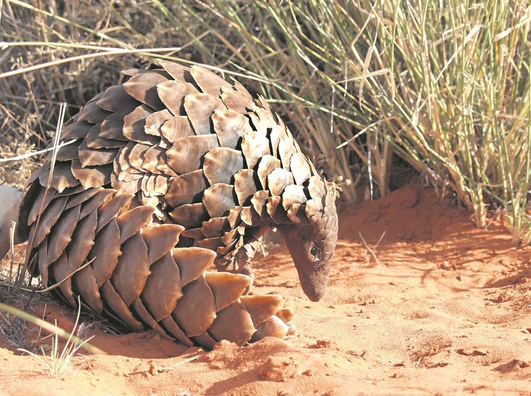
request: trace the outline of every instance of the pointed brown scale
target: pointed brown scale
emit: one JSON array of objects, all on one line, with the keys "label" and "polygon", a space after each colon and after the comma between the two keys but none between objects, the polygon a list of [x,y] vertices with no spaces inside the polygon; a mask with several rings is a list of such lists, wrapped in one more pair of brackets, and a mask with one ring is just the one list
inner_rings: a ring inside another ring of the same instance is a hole
[{"label": "pointed brown scale", "polygon": [[235,343],[240,346],[248,342],[256,330],[253,325],[251,317],[249,313],[241,303],[235,302],[217,313],[217,317],[207,332],[216,340],[227,340]]},{"label": "pointed brown scale", "polygon": [[100,290],[102,295],[105,306],[108,306],[116,316],[124,322],[131,330],[140,332],[144,330],[144,327],[142,323],[135,319],[131,312],[126,305],[120,296],[116,291],[109,280],[103,284]]},{"label": "pointed brown scale", "polygon": [[280,196],[288,185],[292,185],[294,182],[293,175],[288,171],[282,168],[278,168],[272,171],[267,177],[269,190],[272,196]]},{"label": "pointed brown scale", "polygon": [[142,170],[143,161],[144,153],[152,146],[145,144],[135,144],[131,149],[128,154],[128,160],[130,165],[137,170],[143,171]]},{"label": "pointed brown scale", "polygon": [[302,153],[296,153],[291,156],[290,164],[290,168],[293,175],[295,181],[297,185],[301,185],[307,180],[311,177],[311,172],[310,167],[306,158]]},{"label": "pointed brown scale", "polygon": [[321,198],[325,196],[326,192],[325,185],[319,176],[315,176],[310,177],[308,185],[308,190],[311,198]]},{"label": "pointed brown scale", "polygon": [[101,123],[109,114],[109,112],[105,110],[97,104],[97,101],[93,101],[87,103],[80,112],[76,122],[87,122],[93,124]]},{"label": "pointed brown scale", "polygon": [[98,210],[98,225],[96,231],[97,233],[114,218],[125,211],[127,211],[134,195],[132,194],[120,194],[115,196],[111,199],[101,205]]},{"label": "pointed brown scale", "polygon": [[288,185],[285,189],[282,195],[282,203],[284,210],[288,210],[292,204],[297,203],[301,204],[306,202],[307,198],[304,191],[304,187],[300,185]]},{"label": "pointed brown scale", "polygon": [[226,147],[216,147],[211,150],[205,155],[203,165],[203,171],[205,176],[211,185],[218,183],[230,183],[234,174],[243,168],[244,160],[242,153],[238,150],[234,150]]},{"label": "pointed brown scale", "polygon": [[247,107],[252,103],[248,96],[237,91],[232,88],[226,88],[222,87],[221,90],[222,91],[221,98],[226,107],[230,110],[236,111],[238,113],[243,114],[247,114]]},{"label": "pointed brown scale", "polygon": [[[74,159],[79,157],[78,153],[78,149],[81,143],[79,140],[67,145],[62,147],[58,150],[57,155],[56,161],[62,162],[65,161],[70,161]],[[47,157],[47,161],[51,161],[53,155],[53,151],[50,151]]]},{"label": "pointed brown scale", "polygon": [[301,220],[303,220],[307,223],[307,219],[305,216],[305,204],[293,203],[286,212],[286,214],[288,218],[292,223],[296,223],[297,224],[301,222]]},{"label": "pointed brown scale", "polygon": [[118,152],[118,148],[108,149],[96,149],[88,148],[86,144],[86,139],[80,145],[78,150],[79,160],[82,167],[91,166],[103,165],[107,164],[112,163]]},{"label": "pointed brown scale", "polygon": [[135,110],[124,117],[123,135],[127,138],[133,141],[150,145],[155,144],[160,140],[160,138],[146,134],[145,130],[146,120],[147,117],[152,114],[152,110],[147,105],[140,105]]},{"label": "pointed brown scale", "polygon": [[182,330],[175,321],[171,315],[167,317],[163,318],[160,322],[165,329],[170,335],[174,337],[181,343],[186,346],[191,347],[195,344],[186,336]]},{"label": "pointed brown scale", "polygon": [[120,244],[120,230],[115,219],[111,221],[96,234],[95,243],[88,256],[89,261],[94,259],[91,265],[94,271],[97,284],[101,287],[106,282],[109,280],[117,265],[119,256],[121,255]]},{"label": "pointed brown scale", "polygon": [[172,316],[183,330],[188,337],[198,336],[205,332],[210,326],[216,317],[216,307],[213,293],[207,283],[204,276],[200,277],[183,287],[183,296],[177,302],[176,309],[172,312]]},{"label": "pointed brown scale", "polygon": [[112,275],[111,280],[116,291],[122,298],[126,306],[130,306],[134,300],[139,297],[145,285],[147,279],[150,273],[149,268],[149,263],[147,247],[139,232],[128,239],[121,246],[122,254],[118,259],[118,263]]},{"label": "pointed brown scale", "polygon": [[[68,162],[56,162],[55,167],[53,172],[53,176],[51,186],[55,189],[60,193],[64,191],[66,188],[78,186],[79,182],[72,173],[71,168],[71,164]],[[47,187],[49,172],[45,172],[39,176],[39,182],[43,187]]]},{"label": "pointed brown scale", "polygon": [[230,230],[230,226],[228,222],[226,217],[214,217],[203,223],[201,230],[204,236],[208,238],[213,237],[219,236],[226,232],[226,231]]},{"label": "pointed brown scale", "polygon": [[[310,221],[310,222],[313,226],[313,223],[319,219],[323,211],[322,199],[318,198],[314,198],[316,199],[311,199],[306,202],[305,211],[306,216]],[[319,217],[314,217],[319,214]]]},{"label": "pointed brown scale", "polygon": [[113,113],[106,118],[102,123],[100,129],[100,136],[106,139],[114,141],[124,141],[128,142],[129,140],[123,135],[124,115],[122,114]]},{"label": "pointed brown scale", "polygon": [[240,236],[236,228],[232,230],[228,231],[222,235],[221,240],[225,245],[226,246],[232,246],[239,237]]},{"label": "pointed brown scale", "polygon": [[33,241],[29,240],[35,247],[39,245],[49,233],[51,229],[56,223],[60,217],[63,211],[67,201],[67,197],[60,197],[62,198],[55,199],[51,202],[41,216],[40,219],[37,232],[35,234]]},{"label": "pointed brown scale", "polygon": [[[156,209],[160,202],[158,197],[149,197],[145,196],[141,191],[141,194],[139,198],[141,205],[148,206],[150,206]],[[157,213],[154,214],[157,215]]]},{"label": "pointed brown scale", "polygon": [[295,153],[295,149],[293,145],[293,141],[288,138],[282,138],[279,143],[278,150],[278,154],[280,158],[282,163],[282,167],[290,172],[290,166],[291,156]]},{"label": "pointed brown scale", "polygon": [[218,109],[212,115],[212,119],[214,130],[217,135],[221,146],[232,148],[236,148],[241,138],[247,134],[251,133],[252,129],[247,118],[242,114],[234,110]]},{"label": "pointed brown scale", "polygon": [[49,171],[51,167],[51,163],[50,162],[46,162],[32,174],[26,183],[26,185],[35,185],[34,181],[39,180],[39,185],[40,183],[40,177],[44,174],[48,175],[45,177],[48,177]]},{"label": "pointed brown scale", "polygon": [[82,139],[86,137],[89,131],[95,124],[84,121],[75,121],[63,127],[62,131],[61,138],[66,141],[73,139]]},{"label": "pointed brown scale", "polygon": [[153,329],[165,338],[169,338],[166,332],[155,320],[148,311],[139,297],[131,303],[131,307],[134,311],[137,316],[141,319],[143,323]]},{"label": "pointed brown scale", "polygon": [[264,190],[260,190],[255,193],[251,199],[251,202],[256,212],[263,218],[267,214],[266,209],[266,205],[268,201],[269,196],[269,192]]},{"label": "pointed brown scale", "polygon": [[269,134],[269,138],[273,156],[278,157],[278,148],[281,138],[282,138],[286,135],[285,133],[285,129],[276,123],[272,128]]},{"label": "pointed brown scale", "polygon": [[251,197],[257,192],[257,187],[254,179],[255,175],[254,171],[250,169],[242,169],[234,175],[234,189],[240,206],[247,205],[250,201]]},{"label": "pointed brown scale", "polygon": [[172,118],[172,115],[168,109],[163,109],[152,114],[147,117],[146,120],[145,130],[146,134],[152,135],[157,137],[161,137],[161,128],[164,123],[168,120]]},{"label": "pointed brown scale", "polygon": [[267,178],[275,169],[280,168],[281,162],[276,158],[270,155],[266,155],[260,159],[257,171],[257,174],[261,184],[263,190],[267,190]]},{"label": "pointed brown scale", "polygon": [[217,249],[217,253],[223,256],[224,256],[225,259],[232,260],[235,251],[239,249],[243,244],[243,238],[238,234],[237,238],[233,240],[233,242],[224,247],[220,247]]},{"label": "pointed brown scale", "polygon": [[203,221],[208,220],[209,216],[203,204],[201,203],[197,203],[193,204],[185,204],[180,206],[174,210],[169,214],[172,219],[178,224],[180,224],[187,228],[193,228],[200,227]]},{"label": "pointed brown scale", "polygon": [[162,173],[157,167],[159,163],[160,157],[164,154],[165,150],[158,146],[151,146],[146,150],[144,151],[140,168],[152,173],[157,174]]},{"label": "pointed brown scale", "polygon": [[129,159],[129,155],[131,150],[138,144],[134,142],[130,142],[125,146],[119,150],[118,154],[113,164],[113,169],[115,174],[119,174],[124,171],[131,167]]},{"label": "pointed brown scale", "polygon": [[211,128],[211,117],[214,111],[220,109],[225,109],[225,107],[220,99],[211,95],[203,93],[197,94],[190,94],[185,97],[184,104],[185,111],[189,118],[194,130],[197,135],[208,135],[212,133]]},{"label": "pointed brown scale", "polygon": [[175,81],[169,80],[158,85],[157,88],[158,94],[161,100],[168,109],[176,116],[184,114],[184,99],[186,95],[199,93],[199,91],[191,84],[180,81]]},{"label": "pointed brown scale", "polygon": [[276,121],[267,102],[264,97],[260,96],[254,100],[253,104],[252,109],[258,116],[260,120],[260,124],[257,128],[257,130],[262,131],[262,130],[266,131],[276,125]]},{"label": "pointed brown scale", "polygon": [[314,235],[314,239],[317,240],[321,240],[321,241],[326,239],[328,235],[332,231],[329,229],[322,229]]},{"label": "pointed brown scale", "polygon": [[57,194],[56,197],[62,197],[66,196],[70,197],[85,191],[84,187],[80,184],[70,188],[67,188],[60,193]]},{"label": "pointed brown scale", "polygon": [[[125,182],[135,182],[141,183],[141,178],[145,176],[145,173],[132,167],[131,167],[124,171],[120,172],[118,175],[117,180]],[[111,175],[114,176],[114,173]]]},{"label": "pointed brown scale", "polygon": [[[251,123],[256,131],[263,136],[267,136],[268,130],[272,128],[276,124],[272,118],[271,114],[267,114],[264,110],[259,107],[253,102],[248,113]],[[266,116],[261,118],[261,115],[265,115]]]},{"label": "pointed brown scale", "polygon": [[236,205],[234,197],[234,190],[232,185],[221,183],[217,183],[205,190],[202,200],[204,206],[210,217],[219,217],[224,215],[232,208]]},{"label": "pointed brown scale", "polygon": [[92,214],[79,221],[72,235],[71,241],[66,248],[68,259],[72,267],[75,269],[79,268],[88,255],[93,245],[94,245],[95,231],[97,224],[97,213],[92,211]]},{"label": "pointed brown scale", "polygon": [[180,234],[184,231],[184,227],[176,224],[164,224],[158,225],[154,224],[149,227],[146,227],[143,231],[142,236],[148,248],[148,255],[150,264],[151,264],[158,260],[170,251],[178,243]]},{"label": "pointed brown scale", "polygon": [[177,248],[173,249],[173,257],[177,265],[178,265],[181,276],[181,283],[183,287],[187,285],[202,275],[208,267],[212,266],[216,257],[216,253],[212,251],[197,247],[190,247],[188,248]]},{"label": "pointed brown scale", "polygon": [[130,69],[121,70],[120,73],[126,76],[131,77],[138,75],[138,74],[148,72],[148,70],[145,70],[134,68]]},{"label": "pointed brown scale", "polygon": [[72,290],[72,281],[70,276],[76,268],[72,268],[67,257],[66,252],[64,252],[57,260],[50,265],[50,268],[54,278],[55,282],[60,284],[58,286],[60,293],[67,303],[73,307],[77,306]]},{"label": "pointed brown scale", "polygon": [[162,258],[157,261],[150,267],[151,273],[142,292],[141,298],[144,304],[155,320],[158,321],[170,315],[175,308],[178,300],[182,296],[181,285],[181,279],[179,269],[174,260],[171,252],[167,252]]},{"label": "pointed brown scale", "polygon": [[183,231],[181,235],[183,238],[187,238],[195,240],[199,240],[204,238],[205,237],[203,233],[202,232],[201,228],[190,228],[192,229],[187,229]]},{"label": "pointed brown scale", "polygon": [[207,187],[207,181],[203,174],[202,170],[197,170],[171,179],[171,183],[165,198],[168,203],[171,207],[177,207],[181,205],[200,201],[203,192]]},{"label": "pointed brown scale", "polygon": [[[42,205],[43,214],[46,209],[52,200],[53,200],[57,193],[55,189],[49,189],[46,194],[46,189],[38,187],[38,195],[35,197],[28,215],[27,216],[27,225],[33,224],[37,219],[40,210]],[[25,207],[24,202],[27,196],[28,200],[30,196],[26,195],[23,199],[23,203],[21,204],[21,208]],[[44,204],[42,203],[44,198]]]},{"label": "pointed brown scale", "polygon": [[252,296],[241,296],[240,301],[250,313],[254,326],[257,327],[276,313],[277,310],[283,300],[282,296],[278,295],[256,295]]},{"label": "pointed brown scale", "polygon": [[232,89],[232,85],[216,74],[206,68],[197,65],[193,65],[190,70],[190,72],[198,86],[199,86],[204,93],[215,96],[219,96],[221,92],[220,88]]},{"label": "pointed brown scale", "polygon": [[65,249],[70,242],[79,219],[80,210],[80,206],[78,206],[63,212],[52,228],[48,240],[48,261],[53,262],[57,260],[65,250]]},{"label": "pointed brown scale", "polygon": [[269,198],[266,205],[267,213],[272,219],[275,224],[280,224],[289,221],[286,216],[286,213],[282,205],[282,198],[275,196]]},{"label": "pointed brown scale", "polygon": [[235,228],[241,223],[240,214],[240,213],[242,209],[241,207],[235,207],[230,210],[228,215],[226,217],[230,227],[230,229],[234,229]]},{"label": "pointed brown scale", "polygon": [[259,95],[254,101],[254,102],[257,106],[258,110],[262,111],[265,115],[265,116],[260,113],[258,114],[261,115],[261,118],[266,118],[266,117],[270,118],[272,122],[274,122],[273,115],[272,117],[272,112],[267,101],[263,96]]},{"label": "pointed brown scale", "polygon": [[118,180],[114,173],[111,176],[111,184],[112,188],[116,190],[118,194],[125,194],[129,195],[131,194],[135,194],[139,191],[140,187],[140,179],[128,181]]},{"label": "pointed brown scale", "polygon": [[189,68],[188,68],[177,63],[160,59],[158,60],[159,64],[163,67],[165,71],[171,75],[175,80],[184,82],[189,80],[186,77],[186,75],[189,74]]},{"label": "pointed brown scale", "polygon": [[72,282],[76,291],[95,314],[100,314],[103,312],[103,304],[94,272],[90,265],[73,275]]},{"label": "pointed brown scale", "polygon": [[77,194],[70,196],[64,208],[64,210],[66,210],[72,208],[72,207],[80,205],[91,198],[95,195],[100,191],[103,189],[99,186],[98,188],[88,189],[90,190],[85,190]]},{"label": "pointed brown scale", "polygon": [[110,176],[112,172],[113,168],[112,164],[102,165],[104,166],[88,167],[82,167],[79,160],[72,160],[71,170],[72,174],[79,180],[85,189],[88,189],[94,187],[99,187],[110,183]]},{"label": "pointed brown scale", "polygon": [[128,239],[139,232],[140,229],[151,221],[153,213],[155,212],[155,208],[150,206],[139,206],[128,211],[124,213],[117,217],[117,222],[120,229],[120,244],[122,244]]},{"label": "pointed brown scale", "polygon": [[[101,135],[101,130],[102,124],[100,123],[92,127],[84,140],[86,147],[93,149],[104,149],[119,148],[124,146],[126,144],[121,140],[115,140],[106,138]],[[108,116],[104,122],[109,118]]]},{"label": "pointed brown scale", "polygon": [[269,144],[269,140],[262,134],[255,132],[251,132],[243,137],[241,145],[246,161],[248,169],[252,169],[257,164],[258,160],[266,155],[270,155]]},{"label": "pointed brown scale", "polygon": [[151,175],[149,176],[145,176],[140,179],[141,181],[141,187],[140,192],[141,196],[145,198],[146,199],[151,199],[149,198],[155,197],[155,195],[153,191],[154,183],[154,179]]},{"label": "pointed brown scale", "polygon": [[124,87],[121,83],[120,85],[115,85],[110,87],[106,90],[104,92],[100,99],[96,102],[98,106],[107,111],[121,115],[126,115],[132,112],[136,108],[140,105],[140,102],[136,100],[132,97],[125,91]]},{"label": "pointed brown scale", "polygon": [[214,348],[217,343],[217,341],[212,338],[208,333],[209,332],[204,332],[204,333],[198,336],[193,337],[193,341],[204,348],[211,350]]},{"label": "pointed brown scale", "polygon": [[48,268],[51,263],[47,259],[48,255],[47,250],[47,241],[45,241],[39,245],[38,250],[38,259],[37,263],[42,284],[46,287],[48,284]]},{"label": "pointed brown scale", "polygon": [[293,318],[294,317],[294,313],[292,309],[286,308],[282,308],[284,309],[280,309],[274,314],[285,323],[286,323],[290,322]]},{"label": "pointed brown scale", "polygon": [[206,272],[205,275],[206,280],[214,295],[217,311],[219,311],[230,305],[241,297],[246,289],[251,285],[251,278],[245,275],[239,274],[234,274],[226,272]]},{"label": "pointed brown scale", "polygon": [[154,178],[154,190],[155,195],[164,195],[168,192],[169,178],[169,177],[161,175],[155,175]]},{"label": "pointed brown scale", "polygon": [[201,168],[203,156],[209,151],[218,146],[218,141],[216,135],[212,134],[213,135],[192,136],[184,138],[178,139],[170,149],[166,153],[168,165],[177,173],[180,174],[188,173]]},{"label": "pointed brown scale", "polygon": [[153,71],[147,71],[145,72],[139,73],[132,77],[126,82],[123,85],[126,92],[132,97],[148,106],[152,109],[156,111],[164,109],[164,105],[159,98],[157,91],[157,85],[168,80],[163,74]]},{"label": "pointed brown scale", "polygon": [[164,123],[161,128],[161,134],[165,139],[171,143],[175,143],[179,139],[191,136],[195,136],[192,126],[188,117],[182,116],[176,116],[171,118]]},{"label": "pointed brown scale", "polygon": [[252,206],[248,206],[243,208],[241,214],[241,218],[244,223],[249,226],[252,226],[260,222],[260,217],[257,212],[256,212]]},{"label": "pointed brown scale", "polygon": [[250,342],[255,342],[260,340],[266,337],[274,337],[282,339],[286,337],[290,331],[290,327],[283,322],[282,320],[275,316],[272,317],[263,322],[261,325],[259,325],[256,331],[251,338]]},{"label": "pointed brown scale", "polygon": [[93,212],[96,212],[99,207],[116,191],[112,189],[105,189],[100,191],[99,191],[97,195],[93,197],[82,205],[80,215],[80,219],[82,219]]},{"label": "pointed brown scale", "polygon": [[219,247],[224,245],[220,237],[213,237],[211,238],[204,238],[198,241],[197,242],[197,246],[214,251]]}]

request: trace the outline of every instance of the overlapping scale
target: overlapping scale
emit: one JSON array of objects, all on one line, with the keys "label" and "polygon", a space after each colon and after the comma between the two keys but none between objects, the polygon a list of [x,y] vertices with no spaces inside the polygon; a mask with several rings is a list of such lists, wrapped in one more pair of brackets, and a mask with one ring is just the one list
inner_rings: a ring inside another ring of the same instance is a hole
[{"label": "overlapping scale", "polygon": [[195,343],[210,347],[223,338],[241,344],[270,335],[284,337],[289,329],[278,310],[282,300],[280,296],[244,296],[252,281],[246,275],[211,271],[215,269],[237,271],[246,268],[268,226],[304,221],[324,227],[318,238],[324,238],[338,226],[323,213],[328,190],[314,167],[304,156],[283,123],[272,112],[263,97],[255,100],[239,82],[230,83],[203,67],[187,68],[168,61],[159,61],[163,69],[123,71],[129,78],[124,84],[113,86],[88,103],[82,111],[65,124],[63,138],[77,140],[59,151],[58,161],[54,165],[50,188],[46,193],[51,167],[49,161],[33,176],[21,211],[30,233],[27,260],[36,266],[44,284],[61,283],[56,292],[71,305],[76,305],[78,296],[95,313],[111,318],[136,331],[150,327],[187,345]]}]

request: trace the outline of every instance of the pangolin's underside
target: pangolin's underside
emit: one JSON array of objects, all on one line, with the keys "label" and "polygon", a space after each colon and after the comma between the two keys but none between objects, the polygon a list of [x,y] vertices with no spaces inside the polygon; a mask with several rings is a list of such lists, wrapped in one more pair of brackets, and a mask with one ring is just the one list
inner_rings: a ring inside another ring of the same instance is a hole
[{"label": "pangolin's underside", "polygon": [[160,68],[149,70],[126,70],[127,82],[109,88],[94,98],[63,127],[62,140],[71,143],[61,148],[53,165],[51,152],[46,163],[30,178],[21,207],[18,231],[22,239],[28,238],[27,264],[46,286],[60,282],[57,291],[70,305],[76,306],[78,297],[94,313],[114,318],[135,331],[150,327],[188,345],[195,343],[209,347],[224,338],[240,344],[269,335],[283,337],[288,330],[289,311],[278,309],[282,299],[276,295],[243,295],[250,285],[252,271],[249,265],[261,237],[269,227],[276,227],[282,232],[295,262],[304,291],[312,301],[320,299],[326,287],[332,254],[337,238],[337,219],[334,193],[301,150],[281,120],[271,112],[264,99],[254,99],[238,82],[230,83],[204,68],[195,66],[189,69],[175,63],[160,61]]}]

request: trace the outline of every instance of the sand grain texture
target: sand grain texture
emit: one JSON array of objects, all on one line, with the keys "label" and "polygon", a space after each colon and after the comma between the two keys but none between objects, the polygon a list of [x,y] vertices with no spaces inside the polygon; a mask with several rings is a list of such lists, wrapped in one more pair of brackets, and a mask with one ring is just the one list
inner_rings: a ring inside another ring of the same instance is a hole
[{"label": "sand grain texture", "polygon": [[[382,199],[349,208],[340,215],[340,235],[326,297],[319,303],[308,302],[298,284],[298,278],[287,249],[282,244],[264,258],[254,261],[257,272],[254,291],[258,294],[279,293],[285,297],[285,305],[295,311],[296,336],[286,340],[266,339],[243,348],[221,341],[212,352],[180,346],[151,332],[115,336],[90,328],[87,334],[94,335],[93,344],[106,351],[108,356],[75,357],[71,370],[56,378],[49,376],[36,358],[16,355],[0,335],[0,395],[57,395],[208,395],[323,395],[529,395],[531,391],[531,272],[529,268],[531,248],[515,245],[501,225],[495,221],[485,230],[474,227],[469,213],[438,203],[432,190],[411,183]],[[73,327],[74,316],[68,308],[55,304],[37,305],[34,313],[53,323],[55,318],[67,330]],[[377,258],[373,257],[361,242],[360,232]],[[28,332],[28,337],[34,340],[38,332]]]}]

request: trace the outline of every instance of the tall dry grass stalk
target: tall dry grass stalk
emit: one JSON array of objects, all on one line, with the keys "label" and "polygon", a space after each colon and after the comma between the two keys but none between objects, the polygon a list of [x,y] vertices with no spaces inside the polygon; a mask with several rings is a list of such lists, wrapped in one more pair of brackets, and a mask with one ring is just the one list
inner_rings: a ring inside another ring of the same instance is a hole
[{"label": "tall dry grass stalk", "polygon": [[[40,147],[50,140],[60,101],[69,103],[73,109],[118,79],[118,70],[135,66],[146,67],[154,58],[162,57],[209,64],[250,77],[246,83],[254,92],[276,100],[270,101],[328,177],[344,177],[355,182],[344,186],[343,198],[353,202],[362,198],[357,196],[357,181],[368,185],[369,198],[388,194],[395,176],[397,156],[403,159],[442,190],[453,194],[474,212],[477,225],[485,227],[489,210],[501,209],[516,240],[529,242],[527,207],[531,132],[529,110],[531,95],[529,76],[531,7],[528,0],[433,1],[363,0],[312,0],[304,1],[258,0],[250,2],[218,0],[154,1],[147,2],[98,0],[25,2],[21,0],[4,0],[2,18],[1,90],[2,156]],[[153,53],[149,48],[172,48],[169,52]],[[33,66],[47,64],[47,68],[25,73]],[[13,69],[24,73],[9,77]],[[19,164],[20,173],[30,173]]]}]

